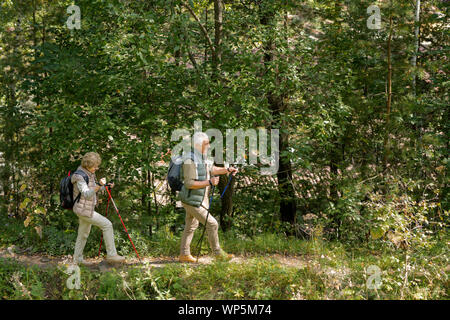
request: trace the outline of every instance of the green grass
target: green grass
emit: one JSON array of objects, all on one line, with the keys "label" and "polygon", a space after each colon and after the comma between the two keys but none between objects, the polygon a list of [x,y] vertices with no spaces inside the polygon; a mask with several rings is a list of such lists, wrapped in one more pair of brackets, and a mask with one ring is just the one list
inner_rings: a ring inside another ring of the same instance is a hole
[{"label": "green grass", "polygon": [[[77,235],[75,226],[64,230],[59,229],[54,226],[48,226],[43,229],[43,239],[39,238],[33,229],[23,227],[23,222],[11,219],[6,222],[0,220],[0,225],[8,225],[2,232],[2,236],[0,240],[0,247],[6,247],[13,244],[25,248],[30,248],[32,253],[44,253],[55,256],[69,255],[73,254],[73,249]],[[326,250],[321,242],[312,242],[270,233],[265,233],[250,237],[231,232],[223,233],[219,230],[219,238],[221,245],[225,251],[240,255],[256,254],[263,255],[270,254],[301,255],[314,253],[315,250]],[[164,226],[150,237],[143,229],[131,224],[127,228],[138,252],[143,256],[178,256],[180,249],[180,239],[182,232],[173,233],[168,227]],[[116,246],[120,254],[131,257],[135,255],[133,248],[121,225],[115,224],[114,234]],[[92,227],[84,252],[86,257],[97,257],[101,234],[98,228]],[[197,245],[204,227],[200,225],[194,235],[191,245],[191,252],[197,255]],[[201,253],[206,255],[210,252],[206,234],[202,241]]]},{"label": "green grass", "polygon": [[[6,222],[0,221],[1,226],[7,224],[0,240],[0,247],[19,244],[24,248],[31,248],[32,253],[44,253],[55,256],[68,255],[73,254],[73,249],[77,235],[75,226],[64,230],[59,229],[54,226],[48,226],[43,229],[43,239],[39,238],[33,229],[23,227],[23,222],[11,219]],[[314,249],[311,242],[282,236],[275,234],[261,234],[251,238],[230,232],[223,233],[219,230],[219,239],[223,248],[228,252],[241,255],[248,254],[268,254],[277,253],[289,255],[298,255],[309,253]],[[182,231],[174,233],[167,227],[163,227],[151,236],[138,226],[131,224],[127,228],[133,241],[140,255],[145,256],[178,256],[180,249],[180,239]],[[120,254],[131,257],[135,254],[128,238],[121,225],[115,223],[114,233],[116,246]],[[86,257],[97,257],[101,234],[99,228],[93,227],[87,242],[84,253]],[[197,255],[197,245],[204,227],[200,225],[194,235],[191,245],[191,252]],[[201,250],[202,254],[208,254],[209,246],[205,234]]]},{"label": "green grass", "polygon": [[[448,268],[448,236],[430,241],[422,248],[396,249],[380,239],[357,245],[320,240],[308,241],[268,233],[250,237],[229,232],[219,234],[222,248],[243,258],[238,262],[229,263],[219,262],[208,265],[193,266],[181,264],[166,264],[162,269],[146,266],[128,268],[126,272],[116,270],[106,273],[94,272],[82,267],[82,285],[80,290],[69,290],[66,285],[68,275],[56,267],[43,270],[23,266],[12,260],[0,260],[0,297],[4,299],[223,299],[448,299],[449,293]],[[44,229],[44,236],[41,240],[32,229],[24,228],[22,223],[11,221],[2,221],[0,248],[13,244],[22,248],[32,248],[31,252],[48,254],[56,256],[72,254],[76,233],[73,229],[61,230],[51,226]],[[131,223],[129,229],[132,238],[141,256],[178,256],[181,232],[174,233],[168,228],[162,228],[150,237]],[[134,252],[124,231],[116,226],[115,238],[119,253],[134,258]],[[85,250],[85,257],[93,257],[97,255],[100,236],[99,228],[93,228]],[[381,287],[376,290],[367,288],[367,282],[371,276],[368,272],[371,265],[380,269]],[[200,228],[195,234],[191,247],[194,254],[201,232]],[[202,248],[202,254],[209,254],[209,247],[205,238]],[[289,259],[289,263],[284,263],[284,259]]]},{"label": "green grass", "polygon": [[[190,299],[368,299],[449,299],[448,274],[444,271],[448,264],[448,248],[435,245],[428,256],[421,252],[410,252],[406,264],[406,253],[389,250],[381,250],[377,251],[361,248],[350,254],[343,246],[323,244],[307,254],[297,257],[302,263],[295,267],[281,263],[273,256],[262,255],[252,252],[252,256],[238,262],[217,262],[207,265],[168,264],[160,268],[143,265],[129,268],[125,270],[115,270],[105,273],[91,271],[81,266],[81,288],[77,290],[69,290],[65,284],[69,276],[62,269],[54,268],[47,269],[27,268],[12,260],[0,260],[0,296],[4,299]],[[381,287],[376,290],[367,288],[366,284],[369,277],[367,270],[373,264],[380,268]],[[406,282],[404,276],[407,268],[408,276]]]}]

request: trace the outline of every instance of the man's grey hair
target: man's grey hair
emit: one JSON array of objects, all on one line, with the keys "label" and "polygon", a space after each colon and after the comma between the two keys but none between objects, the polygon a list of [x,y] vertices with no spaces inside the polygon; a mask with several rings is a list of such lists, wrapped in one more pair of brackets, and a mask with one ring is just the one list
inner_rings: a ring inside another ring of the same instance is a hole
[{"label": "man's grey hair", "polygon": [[209,138],[207,134],[203,132],[195,132],[193,136],[193,140],[194,146],[202,146],[203,141],[208,140],[209,142]]}]

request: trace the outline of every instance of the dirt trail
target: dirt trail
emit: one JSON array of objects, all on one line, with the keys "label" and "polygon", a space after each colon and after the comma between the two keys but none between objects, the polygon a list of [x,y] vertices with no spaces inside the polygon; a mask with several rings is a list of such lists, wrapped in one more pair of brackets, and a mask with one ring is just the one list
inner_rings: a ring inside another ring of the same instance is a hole
[{"label": "dirt trail", "polygon": [[[55,257],[43,254],[30,254],[25,250],[12,246],[7,248],[0,248],[0,260],[12,259],[26,266],[37,266],[43,269],[67,266],[72,263],[72,256],[65,256]],[[92,264],[86,267],[93,271],[99,271],[103,272],[111,270],[112,268],[121,269],[134,266],[143,266],[161,268],[168,264],[179,263],[178,257],[143,257],[140,262],[137,258],[128,258],[125,264],[121,265],[110,265],[102,258],[86,258],[85,260]],[[303,257],[289,256],[285,256],[278,254],[263,256],[268,259],[274,259],[282,265],[301,269],[306,267],[308,262]],[[195,266],[211,264],[214,259],[209,256],[201,256],[198,263],[188,265],[195,267]],[[235,256],[229,263],[243,263],[251,259],[253,256]]]}]

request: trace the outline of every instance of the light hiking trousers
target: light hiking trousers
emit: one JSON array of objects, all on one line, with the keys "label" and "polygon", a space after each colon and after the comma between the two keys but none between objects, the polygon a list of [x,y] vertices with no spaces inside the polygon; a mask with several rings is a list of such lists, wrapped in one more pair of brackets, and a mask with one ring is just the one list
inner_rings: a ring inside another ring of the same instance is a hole
[{"label": "light hiking trousers", "polygon": [[[186,211],[185,228],[181,240],[181,246],[180,255],[190,255],[190,246],[193,236],[194,232],[197,228],[199,224],[199,220],[203,224],[205,224],[207,214],[207,210],[203,207],[195,207],[182,203],[182,204]],[[208,222],[206,225],[206,231],[209,243],[214,255],[215,254],[219,254],[221,250],[219,243],[218,234],[218,223],[214,217],[210,213],[208,217]],[[208,201],[204,201],[202,205],[208,205]]]},{"label": "light hiking trousers", "polygon": [[113,228],[111,221],[105,217],[98,213],[94,211],[92,217],[88,217],[77,215],[79,218],[79,224],[77,240],[76,241],[73,259],[74,261],[79,262],[83,261],[83,251],[91,229],[91,226],[94,225],[98,227],[102,230],[107,256],[113,256],[117,255],[117,253],[114,241]]}]

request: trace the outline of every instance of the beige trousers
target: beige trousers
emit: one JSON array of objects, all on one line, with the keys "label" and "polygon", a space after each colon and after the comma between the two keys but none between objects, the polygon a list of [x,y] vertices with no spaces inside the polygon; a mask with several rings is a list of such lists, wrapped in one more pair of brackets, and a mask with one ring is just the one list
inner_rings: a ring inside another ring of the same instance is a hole
[{"label": "beige trousers", "polygon": [[[185,228],[183,234],[181,238],[181,246],[180,255],[190,255],[190,246],[193,236],[194,232],[197,228],[199,224],[199,220],[203,224],[205,224],[207,213],[207,209],[203,208],[205,207],[208,208],[208,201],[204,201],[203,204],[204,207],[194,207],[183,203],[182,204],[186,211]],[[209,213],[208,220],[206,227],[206,231],[209,243],[214,255],[215,254],[219,254],[221,250],[219,243],[218,234],[218,223],[214,217]]]},{"label": "beige trousers", "polygon": [[94,211],[93,216],[91,217],[82,216],[77,214],[79,218],[79,223],[78,234],[75,246],[74,254],[73,258],[75,262],[79,262],[83,261],[83,251],[91,229],[91,226],[94,225],[98,227],[102,230],[103,234],[103,240],[105,245],[106,251],[108,256],[113,256],[117,255],[117,253],[114,241],[113,228],[111,221],[105,217],[98,213]]}]

